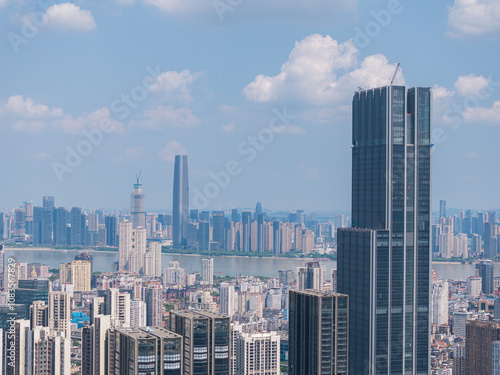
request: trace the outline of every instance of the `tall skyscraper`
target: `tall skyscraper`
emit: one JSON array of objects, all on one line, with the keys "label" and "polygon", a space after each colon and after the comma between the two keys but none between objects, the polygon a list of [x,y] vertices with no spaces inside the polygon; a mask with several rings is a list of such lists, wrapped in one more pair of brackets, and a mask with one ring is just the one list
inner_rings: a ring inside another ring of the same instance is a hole
[{"label": "tall skyscraper", "polygon": [[226,316],[205,311],[194,312],[190,311],[170,311],[170,330],[182,336],[183,336],[183,344],[184,356],[182,357],[184,370],[184,374],[225,375],[229,375],[230,371],[229,351],[230,341],[230,318]]},{"label": "tall skyscraper", "polygon": [[213,241],[216,247],[214,250],[224,251],[225,247],[225,232],[224,211],[215,211],[212,213],[213,219]]},{"label": "tall skyscraper", "polygon": [[187,246],[187,227],[189,220],[189,195],[188,172],[188,166],[187,155],[176,155],[175,158],[173,191],[173,248],[181,248]]},{"label": "tall skyscraper", "polygon": [[138,176],[135,184],[134,185],[134,190],[130,197],[131,199],[131,214],[130,216],[132,224],[133,229],[139,227],[146,228],[146,222],[145,201],[145,197],[142,191],[142,184],[141,184]]},{"label": "tall skyscraper", "polygon": [[440,217],[444,217],[445,218],[447,217],[446,210],[446,201],[444,200],[440,200]]},{"label": "tall skyscraper", "polygon": [[494,294],[494,263],[490,260],[481,260],[480,263],[476,264],[475,268],[478,275],[482,280],[482,290],[483,294]]},{"label": "tall skyscraper", "polygon": [[119,269],[122,269],[143,274],[144,272],[144,264],[146,252],[146,228],[138,227],[132,230],[132,223],[128,219],[119,224]]},{"label": "tall skyscraper", "polygon": [[247,211],[243,211],[242,214],[242,225],[243,229],[242,234],[242,250],[243,252],[247,252],[251,251],[251,212]]},{"label": "tall skyscraper", "polygon": [[117,220],[116,216],[105,216],[106,241],[106,245],[114,247],[118,246],[117,226]]},{"label": "tall skyscraper", "polygon": [[356,92],[353,99],[352,186],[352,229],[338,229],[338,291],[349,295],[350,315],[349,372],[353,374],[428,374],[430,370],[430,282],[431,167],[431,90],[427,88],[407,88],[403,86],[389,86]]},{"label": "tall skyscraper", "polygon": [[290,289],[289,296],[290,309],[289,328],[289,375],[318,374],[333,375],[348,374],[349,313],[349,299],[348,295],[311,290],[296,291]]}]

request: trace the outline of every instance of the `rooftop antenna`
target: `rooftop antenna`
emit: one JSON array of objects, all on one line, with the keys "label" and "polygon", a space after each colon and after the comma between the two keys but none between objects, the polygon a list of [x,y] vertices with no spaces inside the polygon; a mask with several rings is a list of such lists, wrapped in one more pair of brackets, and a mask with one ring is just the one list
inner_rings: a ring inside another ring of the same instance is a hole
[{"label": "rooftop antenna", "polygon": [[140,185],[140,178],[142,171],[141,169],[138,174],[136,172],[136,178],[137,182],[136,185]]},{"label": "rooftop antenna", "polygon": [[394,73],[391,80],[390,81],[389,86],[392,86],[395,79],[398,71],[400,67],[400,63],[397,64],[397,65]]}]

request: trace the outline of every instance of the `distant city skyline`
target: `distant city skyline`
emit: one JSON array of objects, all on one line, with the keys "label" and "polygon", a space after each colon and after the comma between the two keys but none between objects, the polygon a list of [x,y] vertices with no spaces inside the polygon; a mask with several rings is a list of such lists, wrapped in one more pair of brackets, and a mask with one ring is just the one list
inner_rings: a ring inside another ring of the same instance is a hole
[{"label": "distant city skyline", "polygon": [[[25,18],[35,14],[41,19],[45,10],[36,2],[0,1],[0,20],[4,26],[0,43],[4,66],[0,73],[0,116],[2,175],[3,182],[0,208],[5,209],[46,193],[56,196],[60,206],[126,208],[135,172],[141,169],[148,210],[170,210],[174,154],[187,154],[190,160],[190,188],[202,191],[216,173],[226,170],[228,162],[237,161],[239,173],[209,202],[207,208],[253,207],[258,200],[275,210],[300,207],[306,210],[350,210],[350,98],[357,87],[371,88],[388,84],[398,63],[402,64],[395,83],[434,88],[434,121],[433,208],[446,198],[449,207],[500,208],[500,196],[495,192],[500,180],[494,162],[499,159],[500,119],[498,115],[500,68],[497,63],[496,41],[499,35],[498,2],[490,0],[431,2],[392,1],[338,2],[319,0],[314,3],[294,0],[292,4],[258,1],[233,7],[220,17],[210,0],[195,8],[189,0],[164,8],[161,1],[121,1],[54,4],[60,15],[28,37],[23,34]],[[24,38],[17,46],[11,38],[14,34]],[[425,29],[421,27],[421,19],[427,20]]]}]

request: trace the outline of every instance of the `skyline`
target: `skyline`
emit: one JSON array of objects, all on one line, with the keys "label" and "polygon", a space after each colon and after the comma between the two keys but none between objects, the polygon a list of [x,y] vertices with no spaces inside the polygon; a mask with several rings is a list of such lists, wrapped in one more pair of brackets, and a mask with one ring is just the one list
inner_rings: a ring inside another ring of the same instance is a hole
[{"label": "skyline", "polygon": [[[498,4],[490,0],[458,1],[425,4],[406,1],[342,2],[331,3],[319,0],[313,4],[296,1],[285,8],[279,1],[272,5],[240,3],[220,16],[209,1],[196,8],[186,1],[167,7],[165,1],[99,3],[94,1],[51,5],[55,15],[30,38],[23,37],[24,16],[41,12],[40,5],[32,2],[0,1],[1,36],[0,50],[5,59],[0,75],[0,130],[5,141],[0,151],[5,179],[0,208],[7,209],[45,194],[55,195],[59,205],[114,208],[127,207],[134,172],[142,170],[147,210],[171,210],[173,155],[181,153],[190,156],[190,187],[201,190],[211,179],[209,174],[225,170],[228,162],[237,161],[242,169],[206,208],[254,207],[256,201],[274,210],[295,208],[348,212],[350,204],[350,99],[357,86],[368,88],[387,84],[399,62],[402,68],[395,83],[434,88],[434,121],[436,126],[433,173],[433,208],[443,198],[450,207],[490,209],[500,207],[500,199],[494,190],[500,180],[493,165],[500,155],[496,142],[500,135],[498,104],[499,68],[495,63],[498,34]],[[87,137],[82,132],[100,130],[88,155],[76,160],[59,182],[52,163],[64,163],[68,146],[75,150]],[[237,152],[249,150],[249,137],[256,137],[264,129],[272,129],[272,140],[261,150],[253,146],[255,159],[248,161],[252,153]],[[13,33],[28,40],[18,45],[17,54],[11,43]],[[423,17],[429,21],[424,30],[419,20]],[[123,95],[140,99],[129,103]],[[148,19],[137,28],[137,19]]]}]

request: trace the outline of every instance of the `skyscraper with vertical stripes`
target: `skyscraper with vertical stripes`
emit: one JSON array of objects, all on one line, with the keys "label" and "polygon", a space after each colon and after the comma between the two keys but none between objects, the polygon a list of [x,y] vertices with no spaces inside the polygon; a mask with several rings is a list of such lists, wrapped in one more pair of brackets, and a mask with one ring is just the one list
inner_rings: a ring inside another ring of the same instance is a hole
[{"label": "skyscraper with vertical stripes", "polygon": [[388,86],[356,92],[353,99],[352,162],[352,228],[338,229],[338,292],[348,294],[350,310],[349,375],[383,374],[430,374],[430,277],[431,173],[431,90],[427,88],[407,88],[403,86]]},{"label": "skyscraper with vertical stripes", "polygon": [[173,248],[181,248],[187,246],[187,228],[189,220],[189,195],[188,172],[188,163],[186,155],[176,155],[175,158],[174,173],[173,196]]}]

